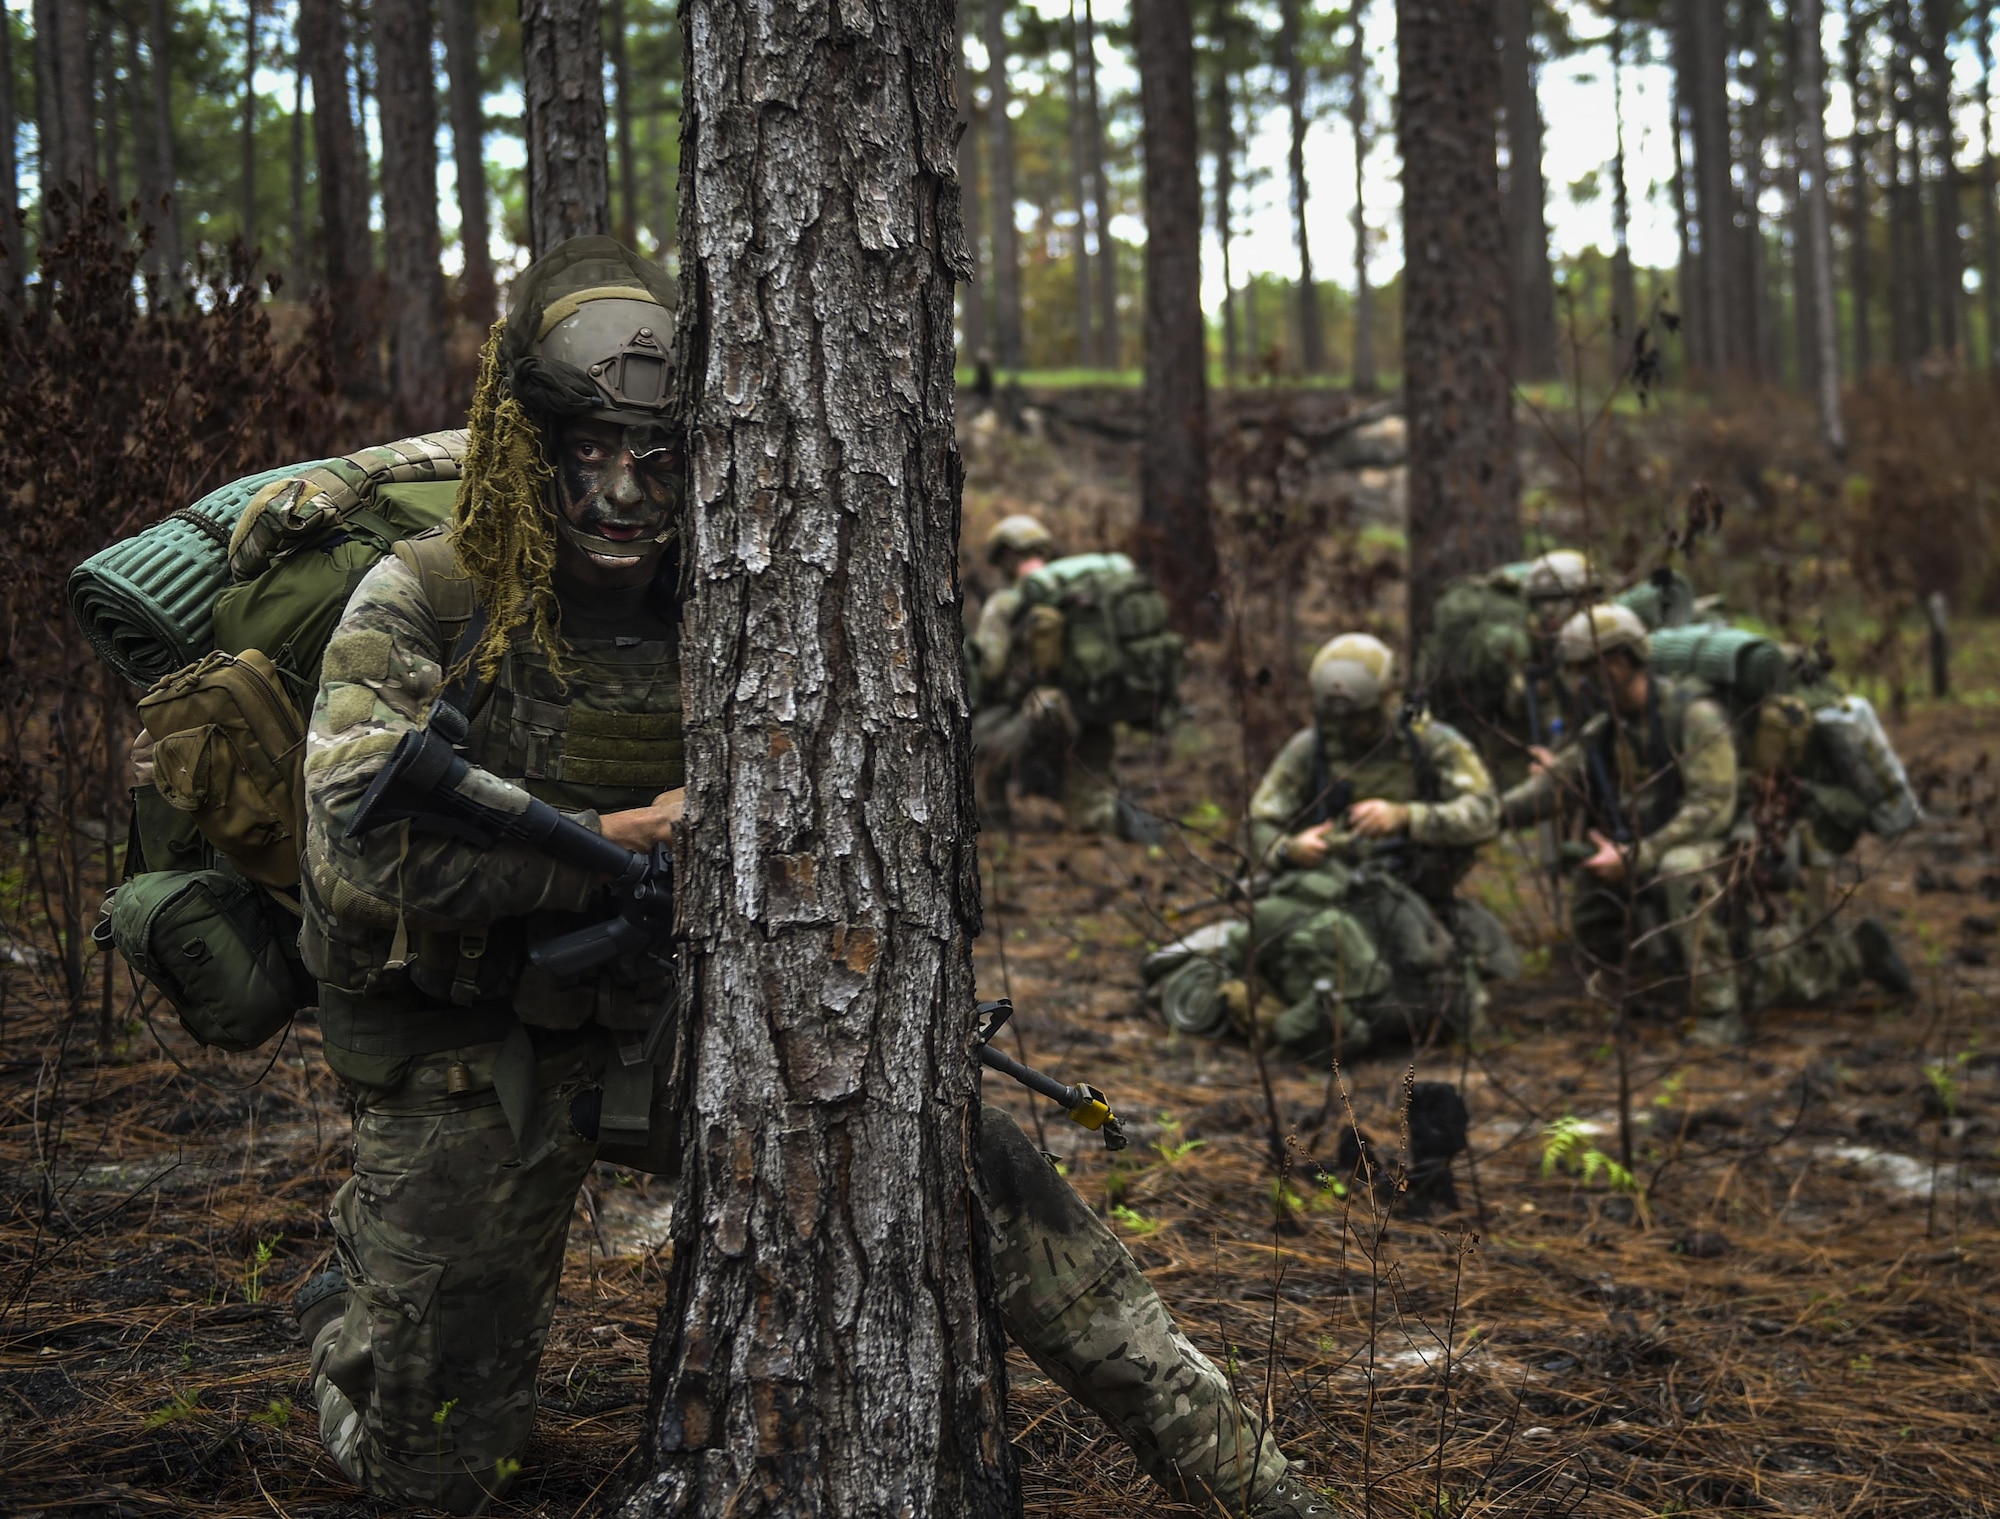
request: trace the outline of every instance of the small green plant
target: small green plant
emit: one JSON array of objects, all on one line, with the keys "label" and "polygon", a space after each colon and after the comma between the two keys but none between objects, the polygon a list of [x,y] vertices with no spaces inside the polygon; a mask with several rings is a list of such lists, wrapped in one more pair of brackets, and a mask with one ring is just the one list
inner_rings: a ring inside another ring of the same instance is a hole
[{"label": "small green plant", "polygon": [[1872,1378],[1874,1371],[1874,1364],[1872,1356],[1864,1353],[1850,1359],[1848,1369],[1851,1376],[1858,1380],[1867,1380]]},{"label": "small green plant", "polygon": [[1685,1086],[1686,1072],[1673,1072],[1663,1080],[1659,1091],[1652,1099],[1653,1106],[1664,1109],[1672,1107],[1679,1099]]},{"label": "small green plant", "polygon": [[149,1431],[197,1418],[201,1412],[201,1391],[197,1389],[179,1389],[174,1392],[166,1403],[148,1413],[142,1421],[142,1427]]},{"label": "small green plant", "polygon": [[1182,1124],[1169,1113],[1163,1112],[1158,1116],[1162,1136],[1154,1142],[1153,1148],[1169,1167],[1176,1165],[1194,1151],[1204,1147],[1206,1142],[1198,1139],[1184,1141],[1180,1137]]},{"label": "small green plant", "polygon": [[269,1240],[257,1240],[246,1268],[243,1282],[246,1301],[251,1304],[259,1304],[264,1298],[264,1274],[275,1254],[276,1248],[283,1238],[281,1234],[272,1236]]},{"label": "small green plant", "polygon": [[1972,1059],[1972,1050],[1960,1051],[1948,1061],[1942,1058],[1935,1059],[1925,1065],[1924,1072],[1943,1116],[1949,1119],[1957,1116],[1961,1095],[1959,1081],[1954,1068],[1962,1069]]},{"label": "small green plant", "polygon": [[1118,1204],[1111,1209],[1111,1217],[1121,1227],[1138,1237],[1146,1237],[1158,1232],[1165,1225],[1162,1220],[1149,1218],[1129,1206]]},{"label": "small green plant", "polygon": [[457,1399],[452,1399],[444,1402],[430,1417],[434,1427],[442,1431],[452,1412],[456,1408]]},{"label": "small green plant", "polygon": [[282,1429],[288,1427],[291,1421],[294,1409],[291,1399],[281,1397],[270,1400],[265,1411],[248,1415],[248,1422],[274,1429]]},{"label": "small green plant", "polygon": [[522,1468],[522,1463],[517,1459],[510,1457],[501,1457],[495,1463],[495,1481],[497,1487],[504,1487],[516,1477]]},{"label": "small green plant", "polygon": [[1560,1171],[1579,1178],[1588,1186],[1602,1180],[1612,1191],[1633,1194],[1641,1190],[1631,1171],[1602,1151],[1589,1144],[1589,1130],[1583,1121],[1571,1115],[1565,1115],[1545,1128],[1541,1173],[1546,1179]]}]

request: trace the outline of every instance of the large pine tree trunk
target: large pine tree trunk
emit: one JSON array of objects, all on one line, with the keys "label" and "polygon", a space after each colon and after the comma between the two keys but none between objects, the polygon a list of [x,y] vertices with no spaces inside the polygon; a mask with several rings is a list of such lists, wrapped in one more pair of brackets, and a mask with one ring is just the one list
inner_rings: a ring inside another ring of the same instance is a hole
[{"label": "large pine tree trunk", "polygon": [[1305,169],[1305,141],[1308,124],[1304,73],[1300,57],[1300,0],[1281,0],[1278,64],[1283,75],[1289,134],[1287,165],[1295,245],[1299,266],[1296,315],[1300,339],[1300,367],[1307,374],[1319,374],[1325,367],[1323,323],[1313,267],[1308,226],[1308,184]]},{"label": "large pine tree trunk", "polygon": [[442,0],[441,16],[445,46],[463,265],[461,297],[464,314],[482,329],[496,316],[495,280],[490,247],[491,234],[484,155],[485,126],[480,75],[479,36],[475,0]]},{"label": "large pine tree trunk", "polygon": [[436,99],[432,67],[432,19],[429,0],[374,0],[379,78],[385,261],[390,307],[391,391],[399,428],[412,434],[444,426],[447,388],[445,286],[440,262],[441,242],[437,210]]},{"label": "large pine tree trunk", "polygon": [[610,232],[602,24],[599,0],[520,0],[528,170],[528,215],[532,255],[538,257],[569,238]]},{"label": "large pine tree trunk", "polygon": [[373,292],[367,188],[361,163],[349,91],[346,23],[340,0],[299,0],[300,49],[313,85],[317,183],[322,226],[327,301],[332,318],[336,368],[350,394],[372,394],[375,390]]},{"label": "large pine tree trunk", "polygon": [[1101,368],[1119,368],[1122,364],[1122,345],[1117,300],[1118,279],[1116,246],[1111,229],[1112,210],[1105,164],[1105,134],[1095,51],[1095,28],[1092,0],[1084,0],[1080,44],[1086,69],[1084,98],[1090,182],[1098,235],[1096,278],[1097,310],[1095,328],[1100,351],[1097,361]]},{"label": "large pine tree trunk", "polygon": [[772,8],[756,0],[684,0],[682,319],[690,438],[684,661],[689,788],[680,873],[693,998],[680,1032],[683,1164],[641,1475],[619,1510],[628,1519],[993,1519],[1019,1512],[1005,1416],[1002,1345],[976,1188],[978,1119],[971,940],[979,925],[979,886],[960,648],[952,303],[964,260],[953,159],[952,16],[946,0]]},{"label": "large pine tree trunk", "polygon": [[1018,369],[1023,362],[1023,335],[1018,232],[1015,221],[1016,185],[1016,148],[1009,110],[1010,88],[1007,72],[1008,44],[1006,29],[1009,0],[985,0],[984,40],[988,54],[987,142],[990,154],[992,231],[991,248],[994,271],[994,298],[993,321],[996,363],[1004,370]]},{"label": "large pine tree trunk", "polygon": [[1836,455],[1845,452],[1846,438],[1841,408],[1839,334],[1833,278],[1832,238],[1826,179],[1826,151],[1824,125],[1824,63],[1820,38],[1822,15],[1821,0],[1798,0],[1797,9],[1801,171],[1803,204],[1801,266],[1806,276],[1801,285],[1811,299],[1801,302],[1799,322],[1811,332],[1812,368],[1823,440]]},{"label": "large pine tree trunk", "polygon": [[1370,146],[1367,58],[1365,32],[1366,0],[1354,0],[1349,62],[1350,92],[1348,107],[1354,159],[1355,195],[1352,217],[1355,252],[1355,290],[1353,316],[1352,388],[1361,393],[1372,393],[1378,385],[1375,333],[1374,296],[1370,277],[1365,195],[1365,169]]},{"label": "large pine tree trunk", "polygon": [[1398,126],[1403,158],[1404,237],[1403,352],[1408,448],[1409,635],[1413,649],[1427,627],[1430,610],[1449,579],[1518,557],[1521,545],[1518,475],[1508,363],[1507,241],[1497,173],[1495,125],[1501,91],[1500,64],[1492,44],[1497,23],[1492,0],[1400,0],[1397,11],[1399,77]]},{"label": "large pine tree trunk", "polygon": [[975,105],[972,77],[965,60],[964,45],[967,4],[956,6],[956,55],[954,75],[959,133],[956,152],[963,226],[970,271],[962,286],[961,320],[965,354],[976,362],[987,355],[990,342],[981,215],[981,140],[980,114]]},{"label": "large pine tree trunk", "polygon": [[1192,25],[1188,0],[1134,0],[1132,15],[1141,81],[1146,225],[1145,420],[1140,462],[1140,515],[1135,550],[1171,604],[1182,627],[1200,636],[1217,628],[1219,570],[1210,510],[1205,328],[1200,302],[1201,183],[1194,91]]},{"label": "large pine tree trunk", "polygon": [[[153,144],[156,154],[154,187],[158,200],[148,208],[148,215],[157,216],[157,244],[164,283],[170,292],[179,286],[181,275],[182,253],[181,218],[174,139],[174,121],[168,41],[170,33],[168,0],[148,0],[147,40],[153,112]],[[309,0],[300,0],[302,12]]]},{"label": "large pine tree trunk", "polygon": [[1558,361],[1553,277],[1548,245],[1542,125],[1536,91],[1531,0],[1498,0],[1508,162],[1505,203],[1509,249],[1514,375],[1517,380],[1544,380],[1556,377]]}]

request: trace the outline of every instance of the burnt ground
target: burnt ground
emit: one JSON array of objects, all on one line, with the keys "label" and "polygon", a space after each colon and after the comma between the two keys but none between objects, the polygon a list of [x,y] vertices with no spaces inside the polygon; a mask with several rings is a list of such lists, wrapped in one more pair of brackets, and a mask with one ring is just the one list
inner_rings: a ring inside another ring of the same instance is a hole
[{"label": "burnt ground", "polygon": [[[1256,1061],[1242,1046],[1171,1037],[1137,993],[1142,948],[1216,912],[1217,849],[1244,792],[1244,749],[1217,647],[1197,656],[1187,722],[1158,744],[1126,747],[1126,787],[1181,828],[1156,849],[1063,836],[1045,804],[1024,804],[1015,834],[984,839],[989,929],[977,948],[982,992],[1016,999],[1017,1054],[1110,1092],[1135,1141],[1121,1158],[994,1079],[986,1091],[1043,1132],[1083,1197],[1106,1212],[1196,1342],[1227,1366],[1308,1473],[1366,1513],[1970,1515],[1999,1511],[2000,1034],[1989,1001],[2000,976],[2000,876],[1984,702],[1914,706],[1896,737],[1930,794],[1934,817],[1895,849],[1864,848],[1855,903],[1892,921],[1924,987],[1912,1006],[1856,994],[1833,1007],[1768,1013],[1743,1051],[1700,1051],[1663,1024],[1636,1025],[1626,1051],[1634,1161],[1629,1188],[1588,1157],[1619,1155],[1619,1052],[1608,1017],[1569,971],[1536,871],[1502,845],[1473,880],[1531,948],[1532,975],[1499,993],[1490,1042],[1357,1059],[1338,1073],[1271,1066],[1268,1104]],[[109,1052],[61,1029],[40,992],[54,973],[30,943],[7,943],[0,1043],[0,1161],[7,1179],[0,1255],[0,1510],[24,1514],[364,1515],[389,1511],[348,1491],[319,1450],[288,1299],[329,1254],[326,1208],[345,1166],[343,1104],[302,1027],[272,1059],[195,1053],[163,1029],[189,1075],[136,1023]],[[639,1433],[667,1202],[661,1186],[601,1168],[579,1201],[526,1473],[498,1514],[577,1515],[619,1479]],[[1172,1514],[1114,1440],[1016,1355],[1012,1422],[1031,1514]],[[1472,1148],[1454,1170],[1459,1205],[1421,1217],[1391,1188],[1315,1186],[1298,1157],[1331,1158],[1341,1126],[1358,1122],[1393,1163],[1409,1079],[1457,1084],[1471,1110]],[[975,469],[971,524],[1033,498]],[[1108,484],[1069,480],[1062,509],[1101,514]],[[1555,1125],[1574,1135],[1568,1166],[1546,1163]],[[1272,1119],[1289,1159],[1273,1165]]]}]

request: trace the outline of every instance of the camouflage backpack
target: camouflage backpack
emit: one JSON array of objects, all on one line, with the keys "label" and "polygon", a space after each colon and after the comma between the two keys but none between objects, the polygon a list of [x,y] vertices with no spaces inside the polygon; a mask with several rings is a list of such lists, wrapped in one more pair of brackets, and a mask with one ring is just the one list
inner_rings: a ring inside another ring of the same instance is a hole
[{"label": "camouflage backpack", "polygon": [[1431,628],[1418,649],[1417,685],[1428,692],[1432,710],[1468,734],[1482,733],[1504,723],[1512,680],[1530,663],[1532,652],[1527,603],[1516,582],[1503,571],[1499,575],[1463,577],[1447,586],[1433,609]]},{"label": "camouflage backpack", "polygon": [[1071,556],[1045,565],[1020,580],[1025,615],[1042,606],[1061,612],[1063,641],[1059,682],[1082,723],[1100,725],[1119,723],[1152,728],[1163,726],[1175,708],[1184,659],[1184,640],[1170,629],[1167,604],[1150,579],[1122,552]]}]

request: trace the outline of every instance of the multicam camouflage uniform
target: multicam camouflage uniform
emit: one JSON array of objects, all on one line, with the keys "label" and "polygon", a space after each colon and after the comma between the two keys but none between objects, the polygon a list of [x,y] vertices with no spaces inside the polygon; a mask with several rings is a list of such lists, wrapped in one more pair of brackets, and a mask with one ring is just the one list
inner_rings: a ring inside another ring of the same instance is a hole
[{"label": "multicam camouflage uniform", "polygon": [[1115,833],[1120,823],[1114,766],[1115,736],[1110,726],[1082,723],[1059,684],[1063,652],[1063,614],[1052,606],[1036,606],[1023,611],[1024,595],[1016,586],[1006,586],[987,599],[971,640],[981,701],[972,721],[976,789],[983,817],[998,827],[1009,816],[1008,783],[1013,778],[1053,785],[1060,790],[1066,825],[1071,831]]},{"label": "multicam camouflage uniform", "polygon": [[1515,787],[1502,799],[1505,826],[1520,827],[1551,816],[1560,797],[1576,801],[1591,824],[1614,838],[1630,832],[1632,878],[1615,884],[1578,872],[1572,885],[1571,930],[1593,970],[1615,979],[1630,954],[1631,987],[1652,1001],[1685,982],[1687,1004],[1712,1034],[1735,1026],[1740,1002],[1721,899],[1727,888],[1728,836],[1737,805],[1738,767],[1731,727],[1722,706],[1701,682],[1653,676],[1647,712],[1630,717],[1593,716],[1547,770]]},{"label": "multicam camouflage uniform", "polygon": [[[508,1486],[535,1415],[535,1375],[551,1320],[575,1193],[602,1149],[568,1122],[572,1100],[592,1087],[613,1088],[636,1030],[672,989],[642,966],[615,965],[583,989],[560,992],[520,966],[520,945],[573,924],[595,895],[592,881],[504,841],[487,853],[393,827],[348,840],[343,829],[397,737],[424,720],[471,602],[444,538],[431,538],[382,563],[359,587],[329,647],[309,738],[308,959],[322,979],[327,1058],[356,1096],[354,1169],[333,1207],[348,1300],[311,1346],[322,1438],[353,1480],[382,1495],[470,1512]],[[1003,1315],[1017,1343],[1126,1439],[1147,1471],[1175,1493],[1234,1512],[1314,1512],[1263,1426],[1235,1398],[1223,1373],[1184,1338],[1126,1252],[1001,1111],[984,1110],[981,1155]],[[669,620],[642,595],[620,605],[616,594],[561,606],[572,661],[565,692],[521,638],[474,722],[467,758],[595,824],[601,812],[639,804],[681,781],[679,692]],[[674,1172],[671,1114],[655,1112],[645,1159],[653,1170]]]},{"label": "multicam camouflage uniform", "polygon": [[[1150,977],[1177,976],[1162,997],[1183,999],[1230,974],[1241,978],[1253,940],[1264,1032],[1282,1052],[1300,1060],[1361,1053],[1373,1043],[1420,1038],[1437,1018],[1460,1034],[1482,1026],[1486,1001],[1481,978],[1518,975],[1520,959],[1501,924],[1483,906],[1454,895],[1478,845],[1496,834],[1498,798],[1483,762],[1470,743],[1451,726],[1420,715],[1403,727],[1387,723],[1380,741],[1350,754],[1338,735],[1314,724],[1290,739],[1267,770],[1250,804],[1249,837],[1253,857],[1272,873],[1246,923],[1189,954],[1175,945],[1148,959]],[[1330,859],[1312,868],[1294,868],[1286,859],[1286,840],[1303,829],[1342,818],[1351,802],[1373,798],[1409,805],[1408,829],[1400,837],[1370,841],[1337,834]],[[1224,981],[1219,993],[1233,1004],[1250,989]]]}]

